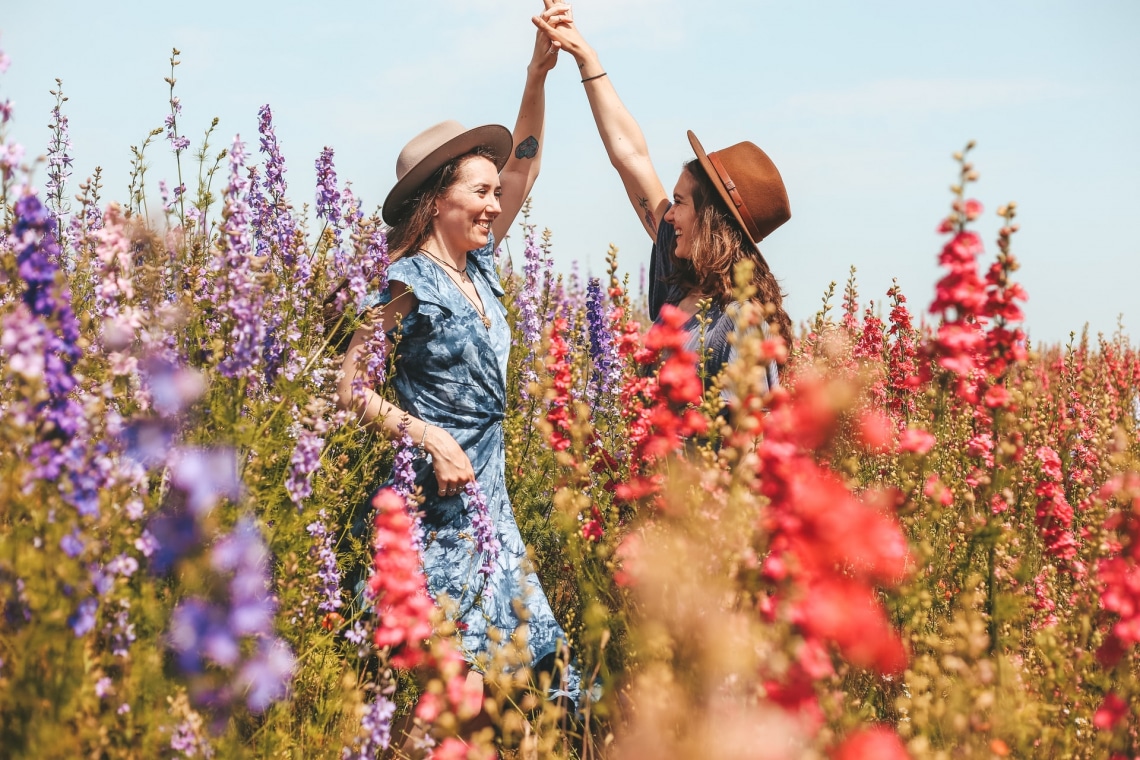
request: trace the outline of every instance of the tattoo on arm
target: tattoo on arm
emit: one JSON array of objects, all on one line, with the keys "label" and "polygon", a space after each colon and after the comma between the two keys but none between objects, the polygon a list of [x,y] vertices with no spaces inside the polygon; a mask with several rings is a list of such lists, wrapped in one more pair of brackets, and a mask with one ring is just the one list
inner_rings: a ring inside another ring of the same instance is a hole
[{"label": "tattoo on arm", "polygon": [[529,136],[516,146],[515,157],[519,159],[532,159],[537,155],[539,147],[539,141],[533,136]]},{"label": "tattoo on arm", "polygon": [[658,226],[654,215],[649,207],[648,200],[647,198],[638,196],[638,203],[644,214],[644,222],[651,233],[655,233]]}]

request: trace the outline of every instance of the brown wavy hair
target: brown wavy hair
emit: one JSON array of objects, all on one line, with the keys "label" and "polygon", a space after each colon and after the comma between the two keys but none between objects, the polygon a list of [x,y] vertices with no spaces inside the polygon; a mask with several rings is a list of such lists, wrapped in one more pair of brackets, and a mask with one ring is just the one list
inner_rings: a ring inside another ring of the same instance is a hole
[{"label": "brown wavy hair", "polygon": [[466,162],[476,156],[485,158],[497,164],[497,156],[494,151],[484,145],[446,163],[434,172],[416,191],[401,208],[400,220],[386,231],[389,257],[392,262],[418,251],[433,231],[434,217],[433,211],[436,200],[445,195],[458,179],[459,171]]},{"label": "brown wavy hair", "polygon": [[737,264],[747,258],[753,265],[754,300],[771,305],[775,310],[770,320],[790,349],[792,342],[791,321],[783,306],[784,293],[762,254],[728,208],[697,159],[685,163],[684,168],[694,180],[693,202],[697,223],[691,236],[691,260],[674,259],[674,280],[726,305],[734,299],[734,271]]}]

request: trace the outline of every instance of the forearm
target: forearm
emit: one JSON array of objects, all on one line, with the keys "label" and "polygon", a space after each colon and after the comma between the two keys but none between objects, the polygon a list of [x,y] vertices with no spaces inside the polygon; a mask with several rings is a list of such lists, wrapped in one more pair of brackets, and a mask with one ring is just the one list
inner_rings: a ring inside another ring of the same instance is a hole
[{"label": "forearm", "polygon": [[502,240],[508,233],[510,227],[532,189],[539,173],[544,139],[545,109],[545,83],[547,71],[538,68],[532,63],[528,68],[520,109],[512,135],[513,148],[510,156],[500,175],[502,186],[501,213],[492,227],[496,240]]},{"label": "forearm", "polygon": [[609,75],[602,76],[605,72],[595,51],[591,48],[586,48],[575,56],[585,91],[601,138],[611,163],[618,168],[628,165],[631,160],[647,160],[649,152],[642,130],[622,102]]},{"label": "forearm", "polygon": [[515,148],[504,168],[504,173],[519,173],[527,177],[532,184],[539,172],[544,142],[545,112],[546,99],[545,86],[548,70],[540,70],[532,64],[528,66],[526,79],[517,119],[513,131],[514,144]]},{"label": "forearm", "polygon": [[[418,443],[425,438],[424,433],[427,423],[413,416],[372,389],[359,387],[346,393],[342,391],[338,400],[341,407],[351,410],[361,425],[380,433],[390,439],[397,439],[404,431],[414,442]],[[400,430],[406,425],[405,431]]]}]

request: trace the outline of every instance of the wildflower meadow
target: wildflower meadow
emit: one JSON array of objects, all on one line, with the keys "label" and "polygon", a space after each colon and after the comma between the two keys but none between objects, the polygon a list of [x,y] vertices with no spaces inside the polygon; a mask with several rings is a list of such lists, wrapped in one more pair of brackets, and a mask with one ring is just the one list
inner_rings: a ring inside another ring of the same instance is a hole
[{"label": "wildflower meadow", "polygon": [[[945,219],[931,219],[930,255],[943,269],[934,293],[860,293],[853,271],[840,295],[830,290],[791,346],[765,337],[763,305],[745,306],[734,360],[718,378],[700,377],[674,311],[649,326],[643,298],[611,248],[603,276],[559,276],[552,267],[552,241],[532,208],[498,255],[513,334],[506,422],[507,483],[518,522],[584,681],[580,704],[550,698],[549,676],[532,673],[524,656],[525,630],[502,632],[482,691],[469,687],[453,628],[424,590],[411,439],[382,439],[335,404],[345,337],[367,316],[359,304],[386,283],[387,250],[376,201],[357,198],[329,147],[316,160],[316,190],[291,188],[269,105],[256,136],[223,139],[219,126],[184,125],[173,73],[165,122],[135,147],[128,193],[112,198],[98,176],[72,177],[65,95],[58,89],[44,158],[12,138],[13,104],[0,97],[0,756],[16,758],[493,758],[1140,758],[1140,355],[1126,334],[1076,336],[1064,346],[1030,343],[1022,323],[1014,202],[985,209],[972,193],[978,170],[962,150]],[[367,345],[369,383],[386,389],[392,349],[380,335]],[[486,557],[497,551],[473,488],[474,544]],[[153,182],[146,158],[171,151],[178,174]],[[1003,223],[996,242],[978,238],[975,220],[996,210]],[[782,361],[782,385],[766,393],[763,364]]]}]

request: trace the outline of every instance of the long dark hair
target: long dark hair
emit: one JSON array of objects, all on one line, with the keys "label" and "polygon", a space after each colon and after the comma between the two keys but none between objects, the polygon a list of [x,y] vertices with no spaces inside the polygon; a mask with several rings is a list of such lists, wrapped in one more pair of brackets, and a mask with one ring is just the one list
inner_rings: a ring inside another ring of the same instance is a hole
[{"label": "long dark hair", "polygon": [[497,156],[493,150],[485,146],[480,146],[467,153],[449,161],[434,172],[401,207],[400,220],[388,229],[386,234],[390,262],[417,252],[434,230],[434,203],[455,184],[462,166],[473,157],[484,157],[497,165]]},{"label": "long dark hair", "polygon": [[691,256],[689,260],[674,259],[676,281],[726,305],[732,300],[734,289],[734,271],[737,264],[747,258],[753,265],[754,300],[773,306],[772,322],[790,350],[792,343],[791,321],[783,306],[784,293],[762,254],[730,211],[698,160],[694,159],[685,164],[684,168],[694,180],[693,203],[696,219],[695,229],[691,236]]}]

